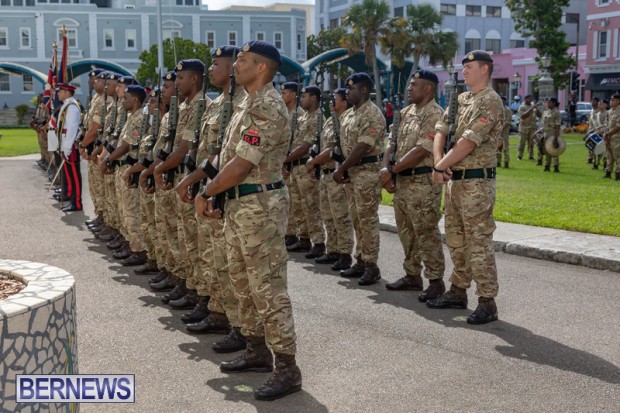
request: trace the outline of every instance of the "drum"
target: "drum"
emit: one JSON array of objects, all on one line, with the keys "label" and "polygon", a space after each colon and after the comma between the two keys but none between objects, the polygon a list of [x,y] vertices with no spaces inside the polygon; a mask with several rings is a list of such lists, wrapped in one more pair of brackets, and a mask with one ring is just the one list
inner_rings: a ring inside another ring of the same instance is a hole
[{"label": "drum", "polygon": [[606,150],[603,138],[599,135],[595,133],[590,133],[592,134],[588,135],[585,141],[585,145],[589,151],[591,151],[595,155],[600,156],[604,154]]}]

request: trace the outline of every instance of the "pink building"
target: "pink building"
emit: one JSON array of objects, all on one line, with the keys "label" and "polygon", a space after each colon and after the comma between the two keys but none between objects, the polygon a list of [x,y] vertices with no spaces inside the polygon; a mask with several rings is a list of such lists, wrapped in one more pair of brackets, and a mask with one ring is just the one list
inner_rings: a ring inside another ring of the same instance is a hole
[{"label": "pink building", "polygon": [[615,0],[588,0],[587,33],[587,52],[585,70],[588,77],[586,85],[587,98],[597,96],[601,98],[609,98],[612,94],[620,91],[620,39],[619,35],[620,23],[620,4]]}]

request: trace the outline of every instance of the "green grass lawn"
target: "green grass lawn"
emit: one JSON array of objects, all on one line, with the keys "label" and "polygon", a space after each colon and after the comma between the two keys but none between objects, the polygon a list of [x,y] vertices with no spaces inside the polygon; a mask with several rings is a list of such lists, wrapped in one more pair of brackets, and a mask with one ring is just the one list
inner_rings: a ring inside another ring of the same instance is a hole
[{"label": "green grass lawn", "polygon": [[[560,159],[560,173],[542,172],[543,167],[537,166],[535,161],[525,160],[520,161],[516,160],[518,140],[518,136],[510,136],[510,150],[511,160],[509,169],[498,168],[496,202],[494,214],[496,220],[506,222],[600,234],[620,236],[620,182],[606,179],[602,179],[603,173],[602,169],[592,171],[592,165],[586,163],[587,152],[581,135],[563,135],[567,142],[567,149]],[[391,205],[392,195],[383,191],[383,204]]]},{"label": "green grass lawn", "polygon": [[0,139],[0,157],[8,157],[35,153],[39,153],[40,151],[37,139],[37,135],[35,131],[31,129],[4,129],[0,128],[0,132],[2,136]]}]

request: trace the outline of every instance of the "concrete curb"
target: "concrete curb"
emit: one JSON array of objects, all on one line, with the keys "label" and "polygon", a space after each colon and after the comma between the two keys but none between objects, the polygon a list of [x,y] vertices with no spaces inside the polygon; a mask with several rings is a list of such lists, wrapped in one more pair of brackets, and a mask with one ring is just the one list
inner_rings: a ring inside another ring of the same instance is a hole
[{"label": "concrete curb", "polygon": [[[495,250],[509,254],[555,262],[583,266],[599,270],[603,270],[620,273],[620,238],[618,237],[572,232],[568,231],[497,222],[498,229],[495,234],[494,245]],[[398,233],[390,206],[380,206],[380,229],[387,232]],[[443,222],[440,222],[440,229],[442,233],[442,242],[446,243]]]}]

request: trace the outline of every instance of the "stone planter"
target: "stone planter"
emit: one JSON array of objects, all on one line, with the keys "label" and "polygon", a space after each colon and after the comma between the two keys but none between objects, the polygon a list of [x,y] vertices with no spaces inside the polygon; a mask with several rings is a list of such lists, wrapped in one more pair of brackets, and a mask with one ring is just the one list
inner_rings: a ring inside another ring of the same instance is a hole
[{"label": "stone planter", "polygon": [[72,403],[16,403],[16,374],[78,374],[75,281],[72,275],[61,269],[44,264],[22,261],[0,260],[0,273],[23,281],[27,286],[17,294],[0,301],[0,413],[51,412],[79,412],[79,405]]}]

